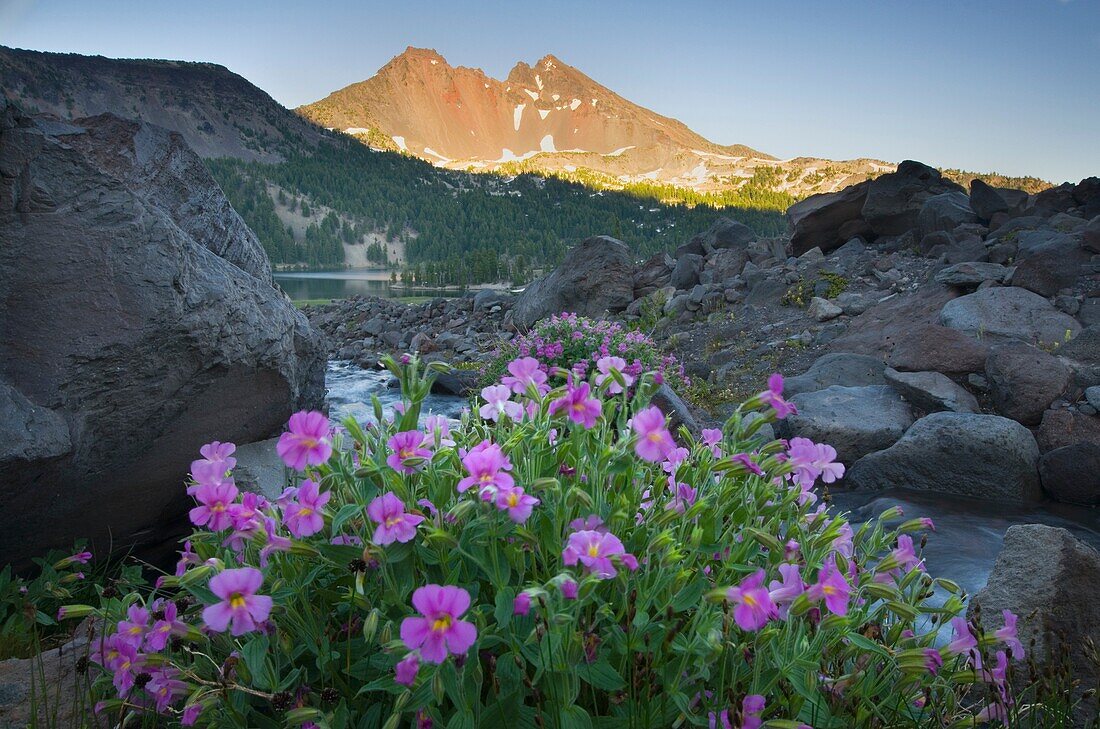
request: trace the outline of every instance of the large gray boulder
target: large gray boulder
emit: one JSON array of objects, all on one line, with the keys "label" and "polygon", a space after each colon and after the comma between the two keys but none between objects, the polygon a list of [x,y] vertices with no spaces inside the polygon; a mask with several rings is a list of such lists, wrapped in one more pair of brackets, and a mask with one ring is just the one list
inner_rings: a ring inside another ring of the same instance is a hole
[{"label": "large gray boulder", "polygon": [[990,341],[1000,338],[1015,338],[1034,344],[1054,345],[1065,341],[1067,334],[1071,337],[1081,330],[1080,324],[1072,317],[1058,310],[1043,297],[1033,292],[1017,287],[1001,287],[981,290],[949,301],[943,306],[940,317],[942,324],[984,341]]},{"label": "large gray boulder", "polygon": [[825,354],[816,360],[806,372],[797,376],[786,378],[784,392],[788,397],[807,392],[817,391],[836,385],[852,387],[885,384],[883,373],[885,366],[880,359],[866,355],[842,352]]},{"label": "large gray boulder", "polygon": [[859,387],[832,386],[819,391],[803,393],[790,398],[799,411],[779,423],[780,432],[784,437],[799,436],[830,445],[836,448],[840,462],[851,464],[867,454],[884,449],[895,443],[914,421],[910,408],[891,386],[872,385]]},{"label": "large gray boulder", "polygon": [[1070,375],[1068,368],[1055,357],[1046,352],[1022,342],[1005,342],[992,347],[986,362],[986,377],[990,384],[992,400],[998,412],[1026,425],[1038,424],[1049,405],[1064,392],[1069,383]]},{"label": "large gray boulder", "polygon": [[648,259],[638,267],[634,274],[633,283],[633,298],[638,299],[647,296],[670,284],[671,274],[676,262],[665,252],[660,252]]},{"label": "large gray boulder", "polygon": [[846,475],[845,482],[855,488],[880,489],[895,487],[1001,501],[1024,502],[1038,499],[1040,492],[1037,466],[1039,451],[1034,438],[1027,428],[1012,420],[994,415],[941,412],[928,415],[918,420],[897,443],[884,450],[867,455],[855,463]]},{"label": "large gray boulder", "polygon": [[529,328],[542,319],[561,312],[571,312],[587,316],[598,316],[608,312],[617,313],[626,309],[633,299],[634,279],[633,253],[625,243],[609,236],[596,236],[585,240],[567,252],[563,262],[555,270],[530,284],[517,298],[513,311],[513,322],[523,329]]},{"label": "large gray boulder", "polygon": [[1077,280],[1082,267],[1087,261],[1087,255],[1082,249],[1077,236],[1049,230],[1037,230],[1021,233],[1018,238],[1018,259],[1011,281],[1012,285],[1024,288],[1046,297],[1053,296],[1063,289],[1072,287]]},{"label": "large gray boulder", "polygon": [[969,609],[972,616],[979,609],[984,630],[990,633],[1003,625],[1002,611],[1008,610],[1018,616],[1017,630],[1021,643],[1040,667],[1053,655],[1057,661],[1063,651],[1067,652],[1080,692],[1097,685],[1097,666],[1089,656],[1092,644],[1100,644],[1100,554],[1065,529],[1038,524],[1014,525],[1007,530],[1003,547],[996,560],[985,587],[974,596]]},{"label": "large gray boulder", "polygon": [[0,301],[4,301],[0,336],[0,423],[15,434],[0,451],[0,496],[13,516],[0,531],[0,561],[22,565],[47,549],[71,546],[74,537],[91,538],[95,552],[170,541],[179,532],[189,505],[182,483],[199,447],[210,440],[255,441],[277,433],[294,410],[323,405],[324,355],[317,336],[301,314],[271,281],[270,266],[258,240],[235,213],[201,163],[177,133],[107,115],[65,123],[23,116],[10,107],[0,107]]},{"label": "large gray boulder", "polygon": [[718,250],[744,248],[757,239],[755,231],[747,226],[729,218],[721,217],[705,231],[694,237],[693,242],[697,243],[705,254],[710,254]]},{"label": "large gray boulder", "polygon": [[843,234],[852,228],[842,231],[848,223],[859,220],[865,202],[870,181],[865,181],[836,192],[813,195],[789,207],[787,212],[791,233],[791,244],[793,255],[798,256],[815,247],[819,247],[824,253],[844,245],[849,239]]},{"label": "large gray boulder", "polygon": [[960,225],[978,222],[978,218],[971,208],[968,196],[962,191],[953,191],[932,196],[925,201],[918,214],[918,229],[922,236],[941,231],[950,232]]},{"label": "large gray boulder", "polygon": [[957,375],[983,371],[988,347],[977,340],[959,331],[937,324],[919,324],[911,328],[898,338],[887,357],[887,364],[900,371],[933,371]]},{"label": "large gray boulder", "polygon": [[867,189],[866,198],[862,211],[862,217],[869,225],[876,236],[899,235],[919,227],[919,215],[926,202],[932,197],[946,193],[964,191],[960,186],[943,178],[938,170],[916,161],[909,160],[901,162],[896,171],[871,180]]}]

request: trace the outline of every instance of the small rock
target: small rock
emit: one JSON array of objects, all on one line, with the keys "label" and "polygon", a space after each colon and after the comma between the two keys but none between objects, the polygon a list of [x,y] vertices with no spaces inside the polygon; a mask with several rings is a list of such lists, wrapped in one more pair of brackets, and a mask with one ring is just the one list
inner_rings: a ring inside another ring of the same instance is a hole
[{"label": "small rock", "polygon": [[1084,395],[1089,404],[1095,409],[1100,410],[1100,386],[1091,386],[1086,389]]},{"label": "small rock", "polygon": [[835,304],[821,297],[815,296],[811,300],[810,304],[807,310],[808,315],[817,321],[822,322],[831,320],[843,314],[843,309]]},{"label": "small rock", "polygon": [[985,281],[994,281],[998,283],[1003,283],[1011,273],[1011,269],[999,264],[983,262],[965,262],[951,265],[935,274],[935,282],[961,289],[973,289]]}]

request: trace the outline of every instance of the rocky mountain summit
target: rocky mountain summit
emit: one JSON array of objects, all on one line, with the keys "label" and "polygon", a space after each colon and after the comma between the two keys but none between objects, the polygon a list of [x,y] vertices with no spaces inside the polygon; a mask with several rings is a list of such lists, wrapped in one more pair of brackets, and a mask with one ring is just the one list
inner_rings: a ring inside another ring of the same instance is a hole
[{"label": "rocky mountain summit", "polygon": [[324,357],[314,330],[272,281],[270,264],[258,240],[238,216],[181,135],[150,124],[103,115],[69,121],[27,115],[2,102],[0,116],[0,297],[5,303],[0,345],[0,494],[13,515],[0,534],[1,561],[20,565],[50,549],[70,546],[77,535],[91,538],[97,551],[173,542],[189,504],[182,482],[196,451],[214,433],[243,443],[276,433],[296,408],[320,406],[324,393]]},{"label": "rocky mountain summit", "polygon": [[373,146],[407,152],[440,166],[476,170],[509,169],[519,162],[527,169],[568,174],[586,170],[621,182],[664,183],[704,191],[737,189],[760,170],[778,178],[767,180],[773,189],[795,195],[834,190],[894,168],[891,164],[869,159],[834,161],[806,157],[782,161],[743,145],[719,145],[704,138],[682,123],[631,102],[551,54],[530,65],[520,61],[503,81],[491,78],[480,69],[452,66],[435,50],[409,47],[368,79],[336,91],[325,98],[297,109],[300,114],[320,125],[357,136]]}]

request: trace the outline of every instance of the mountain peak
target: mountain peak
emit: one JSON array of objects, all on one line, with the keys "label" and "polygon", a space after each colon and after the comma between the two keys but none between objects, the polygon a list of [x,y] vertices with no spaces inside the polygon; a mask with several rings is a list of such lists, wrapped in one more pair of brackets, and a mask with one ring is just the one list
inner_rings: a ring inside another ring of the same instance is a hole
[{"label": "mountain peak", "polygon": [[413,61],[427,61],[434,65],[449,65],[444,57],[434,49],[415,47],[410,45],[406,47],[405,51],[391,59],[391,64],[398,60]]}]

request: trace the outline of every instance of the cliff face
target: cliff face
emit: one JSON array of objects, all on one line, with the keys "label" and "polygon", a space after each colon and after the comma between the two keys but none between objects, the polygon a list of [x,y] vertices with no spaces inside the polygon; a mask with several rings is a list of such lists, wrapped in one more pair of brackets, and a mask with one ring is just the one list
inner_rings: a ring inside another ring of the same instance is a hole
[{"label": "cliff face", "polygon": [[722,146],[709,141],[680,122],[632,103],[550,54],[533,65],[518,63],[503,82],[489,77],[479,69],[451,66],[436,51],[410,48],[384,66],[375,76],[337,91],[318,102],[301,107],[298,113],[323,126],[366,138],[368,143],[406,151],[443,167],[489,169],[520,160],[542,171],[590,170],[628,181],[664,182],[700,189],[729,189],[751,177],[758,166],[781,167],[791,190],[818,184],[820,171],[831,165],[829,185],[850,182],[891,167],[871,160],[836,162],[808,158],[784,161],[742,145]]},{"label": "cliff face", "polygon": [[258,241],[233,210],[182,136],[154,126],[106,115],[66,122],[23,115],[7,104],[0,105],[0,300],[4,303],[0,337],[0,494],[14,515],[0,531],[0,562],[22,563],[50,548],[67,546],[77,536],[91,537],[99,551],[169,540],[182,525],[188,505],[182,482],[200,444],[215,439],[247,442],[270,436],[298,408],[320,406],[324,392],[324,359],[316,333],[271,281],[270,264]]},{"label": "cliff face", "polygon": [[315,145],[320,136],[318,130],[274,101],[268,94],[230,70],[216,64],[155,60],[110,59],[102,57],[32,51],[0,47],[0,76],[3,80],[3,95],[26,110],[52,114],[62,118],[76,118],[108,113],[142,120],[181,134],[192,149],[202,157],[231,157],[248,160],[276,161],[293,149]]}]

